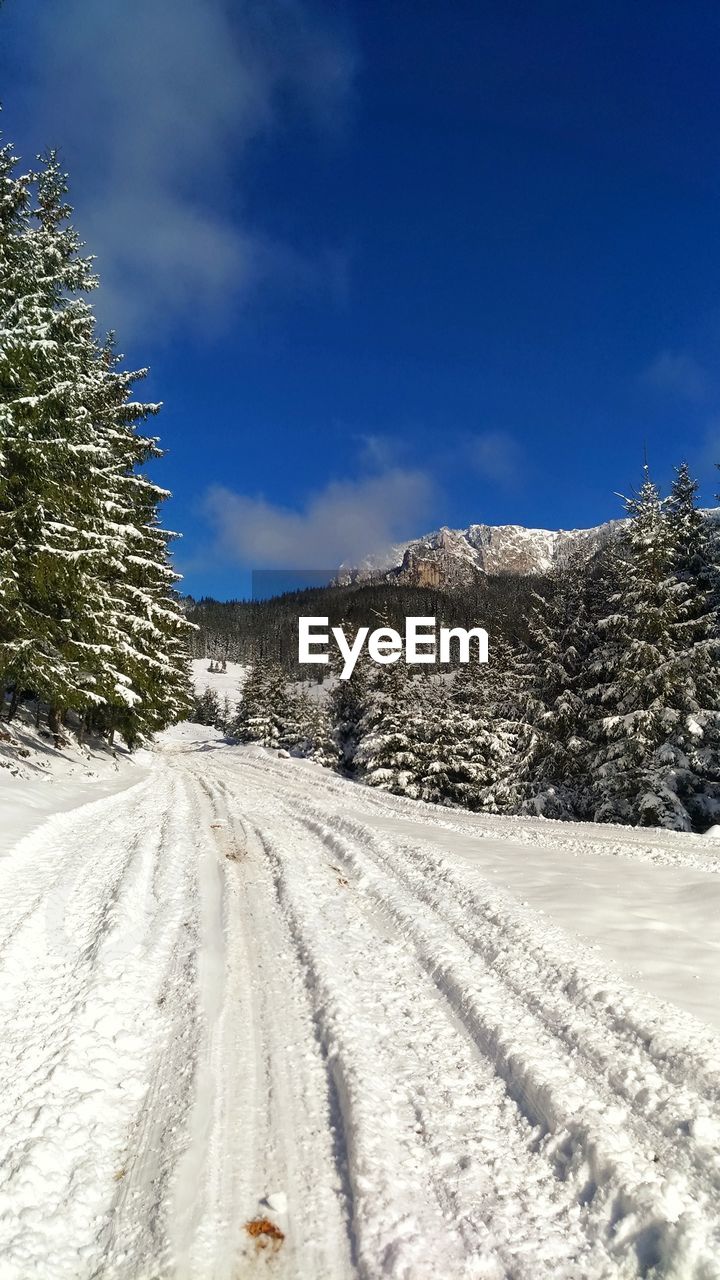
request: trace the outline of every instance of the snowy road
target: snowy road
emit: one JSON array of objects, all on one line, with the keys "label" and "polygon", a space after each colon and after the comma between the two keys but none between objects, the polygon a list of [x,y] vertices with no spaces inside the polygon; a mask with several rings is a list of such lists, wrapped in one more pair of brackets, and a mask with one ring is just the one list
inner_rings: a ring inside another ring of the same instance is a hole
[{"label": "snowy road", "polygon": [[[673,994],[671,947],[691,966],[709,966],[719,947],[710,932],[720,883],[720,856],[698,838],[470,817],[373,794],[303,763],[224,745],[187,728],[167,737],[145,778],[124,792],[47,820],[0,861],[0,1279],[232,1280],[273,1274],[286,1280],[543,1278],[720,1277],[720,1038],[689,1001],[661,1003],[656,994]],[[635,982],[616,941],[593,951],[588,926],[571,928],[567,903],[554,888],[566,860],[574,911],[582,907],[584,869],[591,866],[595,897],[614,897],[602,868],[646,891],[657,953]],[[693,940],[674,927],[672,886],[681,884],[708,906],[708,936]],[[264,1218],[280,1233],[251,1235],[246,1225]]]}]

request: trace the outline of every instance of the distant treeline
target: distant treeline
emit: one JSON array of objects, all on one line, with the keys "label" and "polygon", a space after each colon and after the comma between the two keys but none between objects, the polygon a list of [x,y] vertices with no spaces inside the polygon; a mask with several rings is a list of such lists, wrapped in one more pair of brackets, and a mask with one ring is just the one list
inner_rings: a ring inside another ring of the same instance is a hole
[{"label": "distant treeline", "polygon": [[434,616],[439,626],[484,626],[492,639],[495,634],[511,641],[526,641],[533,595],[544,592],[544,578],[524,575],[505,575],[479,578],[471,587],[449,590],[381,583],[354,584],[310,589],[288,593],[267,600],[219,602],[211,598],[188,602],[188,617],[199,628],[191,634],[192,656],[246,663],[272,661],[294,676],[315,680],[324,668],[298,665],[298,616],[328,616],[330,626],[343,626],[349,634],[360,626],[390,625],[403,633],[406,616]]},{"label": "distant treeline", "polygon": [[[629,519],[617,537],[589,557],[576,553],[540,584],[492,578],[482,591],[463,596],[367,588],[336,603],[368,624],[367,610],[400,624],[403,612],[436,614],[436,621],[485,624],[490,634],[489,662],[460,665],[449,680],[432,666],[405,665],[402,655],[391,665],[377,665],[364,650],[349,680],[332,681],[327,699],[288,681],[287,673],[266,657],[250,665],[238,707],[221,707],[211,689],[199,699],[194,714],[201,723],[215,724],[238,739],[308,757],[369,785],[412,798],[499,814],[540,814],[547,817],[704,831],[720,822],[720,529],[697,508],[697,484],[683,463],[665,500],[646,471],[640,491],[625,502]],[[289,602],[280,601],[276,630],[281,636]],[[543,587],[530,600],[533,584]]]}]

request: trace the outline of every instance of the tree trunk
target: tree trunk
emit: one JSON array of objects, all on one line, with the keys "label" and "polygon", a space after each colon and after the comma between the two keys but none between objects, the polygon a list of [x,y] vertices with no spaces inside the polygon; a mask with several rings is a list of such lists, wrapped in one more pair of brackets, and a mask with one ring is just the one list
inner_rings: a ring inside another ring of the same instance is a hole
[{"label": "tree trunk", "polygon": [[61,731],[62,709],[51,703],[48,714],[48,726],[53,738],[55,747],[59,748],[61,741]]},{"label": "tree trunk", "polygon": [[10,704],[8,715],[8,722],[10,722],[14,717],[17,711],[20,693],[19,685],[15,684],[13,687]]}]

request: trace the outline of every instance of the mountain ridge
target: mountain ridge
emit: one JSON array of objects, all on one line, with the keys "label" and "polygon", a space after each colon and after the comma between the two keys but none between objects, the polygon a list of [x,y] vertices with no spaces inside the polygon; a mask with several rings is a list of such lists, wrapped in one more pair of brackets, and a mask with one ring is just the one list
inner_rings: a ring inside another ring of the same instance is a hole
[{"label": "mountain ridge", "polygon": [[403,543],[395,544],[379,555],[368,557],[356,567],[341,565],[336,581],[340,584],[379,580],[424,586],[459,585],[482,575],[511,574],[545,574],[573,551],[586,547],[589,555],[624,525],[624,520],[614,520],[592,528],[569,530],[537,529],[515,524],[495,525],[474,523],[461,530],[444,526]]},{"label": "mountain ridge", "polygon": [[[547,574],[575,552],[584,552],[589,556],[618,534],[627,522],[625,518],[616,518],[592,527],[568,530],[547,530],[515,524],[493,525],[475,522],[460,530],[444,526],[411,540],[393,545],[380,554],[366,557],[358,566],[341,565],[335,582],[340,586],[355,582],[384,581],[431,587],[463,585],[480,576],[518,574],[523,576]],[[703,513],[713,526],[720,527],[720,508],[711,508]]]}]

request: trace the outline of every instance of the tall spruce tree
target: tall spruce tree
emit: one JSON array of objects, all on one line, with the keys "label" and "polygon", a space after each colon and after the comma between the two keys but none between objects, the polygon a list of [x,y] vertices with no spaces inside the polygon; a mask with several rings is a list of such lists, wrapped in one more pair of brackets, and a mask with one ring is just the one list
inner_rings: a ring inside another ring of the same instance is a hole
[{"label": "tall spruce tree", "polygon": [[461,806],[473,809],[479,806],[482,793],[492,779],[492,757],[494,741],[485,724],[482,704],[455,697],[453,688],[443,679],[420,677],[416,681],[420,715],[418,725],[419,746],[417,751],[419,762],[417,790],[419,798],[435,803]]},{"label": "tall spruce tree", "polygon": [[354,763],[360,777],[368,785],[417,798],[420,794],[420,781],[423,769],[422,758],[422,711],[417,682],[410,677],[401,657],[391,665],[376,665],[370,675],[369,694],[359,725],[359,742],[355,754]]},{"label": "tall spruce tree", "polygon": [[167,536],[158,528],[157,506],[165,494],[142,477],[136,467],[158,452],[156,442],[137,434],[137,424],[156,407],[136,404],[129,394],[136,375],[120,372],[110,346],[97,341],[93,311],[85,296],[98,284],[69,219],[65,178],[53,153],[34,174],[19,174],[10,147],[0,152],[0,570],[0,681],[17,695],[29,690],[48,703],[53,728],[68,708],[110,732],[119,726],[130,743],[181,716],[190,706],[186,652],[187,624],[172,586],[177,579],[168,561]]},{"label": "tall spruce tree", "polygon": [[516,808],[558,819],[587,818],[590,806],[590,760],[591,752],[585,684],[588,659],[593,647],[594,632],[585,603],[586,561],[574,557],[551,574],[546,594],[535,594],[529,625],[529,644],[528,685],[523,702],[524,732],[513,770],[512,789]]},{"label": "tall spruce tree", "polygon": [[[372,679],[369,660],[364,649],[349,679],[339,679],[340,663],[336,660],[333,665],[332,672],[335,682],[329,696],[328,710],[333,736],[337,744],[339,756],[338,769],[353,776],[359,767],[356,758],[362,734],[362,728],[372,694]],[[355,637],[350,632],[353,642]]]},{"label": "tall spruce tree", "polygon": [[666,511],[670,521],[673,547],[673,562],[676,573],[682,580],[695,582],[709,586],[711,532],[709,523],[698,507],[697,500],[699,485],[691,474],[687,463],[683,462],[677,467],[666,506]]},{"label": "tall spruce tree", "polygon": [[530,732],[527,722],[527,692],[533,669],[525,651],[499,633],[491,637],[487,664],[470,664],[457,670],[453,687],[453,703],[472,720],[471,732],[474,745],[473,760],[482,765],[482,782],[475,807],[494,813],[514,812],[520,808],[525,792],[518,786],[518,767],[528,746]]},{"label": "tall spruce tree", "polygon": [[268,661],[258,662],[251,665],[246,678],[231,731],[241,741],[271,748],[285,748],[291,745],[297,733],[297,718],[286,675],[277,664]]},{"label": "tall spruce tree", "polygon": [[678,579],[687,591],[685,633],[685,644],[691,656],[692,700],[694,704],[687,721],[690,736],[687,747],[690,776],[685,801],[694,829],[702,830],[716,822],[720,814],[720,631],[718,627],[720,552],[717,527],[698,507],[698,485],[685,462],[677,468],[667,503],[667,512],[671,529],[673,566]]},{"label": "tall spruce tree", "polygon": [[138,720],[144,731],[156,729],[186,714],[188,681],[187,644],[188,624],[175,588],[178,578],[170,562],[169,545],[176,535],[160,528],[157,511],[168,494],[139,470],[149,461],[163,456],[156,438],[139,434],[137,426],[160,407],[130,401],[133,384],[147,372],[118,372],[119,361],[110,338],[101,353],[104,378],[102,407],[103,421],[115,440],[112,466],[96,479],[108,522],[119,553],[114,561],[106,557],[102,563],[108,615],[124,656],[124,666],[140,699],[138,703],[120,709],[120,721],[126,736],[132,722]]},{"label": "tall spruce tree", "polygon": [[610,597],[605,615],[598,621],[599,641],[592,668],[596,682],[589,692],[595,706],[597,747],[593,763],[596,819],[691,829],[714,801],[707,791],[714,788],[712,749],[703,763],[703,706],[718,675],[716,643],[711,634],[711,614],[698,609],[697,588],[676,571],[673,515],[663,504],[646,468],[641,491],[625,503],[630,519],[619,550],[617,588]]}]

